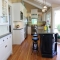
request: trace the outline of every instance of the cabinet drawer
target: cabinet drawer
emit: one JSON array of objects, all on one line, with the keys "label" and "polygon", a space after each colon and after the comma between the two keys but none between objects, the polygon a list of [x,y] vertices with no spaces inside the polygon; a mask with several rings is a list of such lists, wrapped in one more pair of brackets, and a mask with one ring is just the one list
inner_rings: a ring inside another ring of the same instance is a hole
[{"label": "cabinet drawer", "polygon": [[[0,49],[1,47],[0,52],[0,60],[7,60],[8,56],[11,54],[12,48],[12,35],[8,35],[0,39]],[[9,50],[9,54],[8,52]],[[4,40],[4,41],[3,42],[3,40]]]},{"label": "cabinet drawer", "polygon": [[0,48],[0,60],[6,60],[5,56],[6,58],[7,49],[7,45],[5,41],[4,40],[4,44],[3,42],[0,46],[1,50]]},{"label": "cabinet drawer", "polygon": [[4,43],[5,43],[6,39],[5,37],[4,37],[0,39],[0,45]]}]

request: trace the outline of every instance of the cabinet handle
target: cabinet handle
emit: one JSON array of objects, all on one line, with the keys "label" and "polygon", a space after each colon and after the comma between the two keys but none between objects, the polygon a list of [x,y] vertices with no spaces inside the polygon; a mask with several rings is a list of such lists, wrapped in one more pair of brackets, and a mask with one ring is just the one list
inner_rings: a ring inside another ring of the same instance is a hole
[{"label": "cabinet handle", "polygon": [[3,39],[3,41],[4,41],[4,40]]},{"label": "cabinet handle", "polygon": [[7,37],[7,39],[8,39],[8,38]]},{"label": "cabinet handle", "polygon": [[6,44],[5,49],[7,46]]}]

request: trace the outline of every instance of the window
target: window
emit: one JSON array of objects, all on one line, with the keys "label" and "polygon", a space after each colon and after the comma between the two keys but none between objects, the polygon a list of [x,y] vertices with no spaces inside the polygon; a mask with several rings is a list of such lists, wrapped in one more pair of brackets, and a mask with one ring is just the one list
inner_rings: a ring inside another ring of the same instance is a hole
[{"label": "window", "polygon": [[37,19],[32,19],[32,24],[37,24]]}]

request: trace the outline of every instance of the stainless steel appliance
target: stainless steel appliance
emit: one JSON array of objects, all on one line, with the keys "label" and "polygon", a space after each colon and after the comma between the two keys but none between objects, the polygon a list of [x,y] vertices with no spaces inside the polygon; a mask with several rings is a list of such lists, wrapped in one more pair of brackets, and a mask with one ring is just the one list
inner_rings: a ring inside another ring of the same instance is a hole
[{"label": "stainless steel appliance", "polygon": [[25,20],[23,21],[25,22],[24,29],[24,37],[27,38],[27,28],[28,30],[27,21],[27,17],[24,17]]},{"label": "stainless steel appliance", "polygon": [[39,33],[38,32],[38,26],[36,25],[32,25],[31,28],[31,34]]},{"label": "stainless steel appliance", "polygon": [[27,38],[27,23],[24,28],[24,37]]}]

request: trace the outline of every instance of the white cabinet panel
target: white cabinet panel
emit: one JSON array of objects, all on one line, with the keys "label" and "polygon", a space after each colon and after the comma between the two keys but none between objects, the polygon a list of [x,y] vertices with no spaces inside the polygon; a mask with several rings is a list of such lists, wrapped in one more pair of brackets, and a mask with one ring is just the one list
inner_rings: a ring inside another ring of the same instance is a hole
[{"label": "white cabinet panel", "polygon": [[24,29],[19,29],[21,30],[13,30],[13,44],[21,44],[23,42],[24,38]]},{"label": "white cabinet panel", "polygon": [[8,51],[11,50],[12,52],[12,35],[8,35],[8,44],[7,42],[8,47]]},{"label": "white cabinet panel", "polygon": [[20,20],[20,4],[18,3],[19,4],[15,3],[13,5],[13,9],[14,21],[16,21]]},{"label": "white cabinet panel", "polygon": [[5,55],[5,51],[2,50],[5,50],[5,45],[1,44],[3,45],[0,45],[0,60],[3,60]]},{"label": "white cabinet panel", "polygon": [[23,8],[24,8],[22,4],[23,3],[13,3],[13,9],[14,21],[19,21],[24,19],[21,19],[21,11],[23,14]]},{"label": "white cabinet panel", "polygon": [[0,38],[0,42],[3,42],[1,43],[0,44],[0,60],[7,60],[7,59],[12,52],[12,35],[11,34],[2,38]]},{"label": "white cabinet panel", "polygon": [[28,27],[28,34],[31,34],[31,27]]}]

